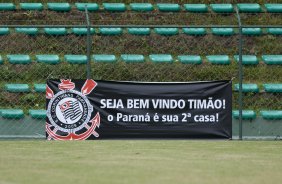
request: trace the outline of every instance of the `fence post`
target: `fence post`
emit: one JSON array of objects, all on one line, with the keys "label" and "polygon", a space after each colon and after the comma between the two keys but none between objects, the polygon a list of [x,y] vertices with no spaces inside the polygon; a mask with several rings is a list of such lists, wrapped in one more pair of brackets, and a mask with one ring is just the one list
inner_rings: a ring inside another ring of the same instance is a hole
[{"label": "fence post", "polygon": [[242,34],[242,27],[240,15],[237,7],[235,8],[236,12],[238,21],[239,29],[239,140],[241,140],[243,139],[243,135],[242,118],[243,100],[242,84],[243,82],[243,73],[242,56],[242,49],[243,45]]},{"label": "fence post", "polygon": [[92,47],[91,49],[92,44],[91,33],[91,29],[90,25],[91,26],[89,17],[87,8],[87,4],[85,7],[86,22],[87,24],[87,38],[86,42],[87,46],[87,63],[86,67],[87,73],[87,79],[90,79],[91,77],[91,51]]}]

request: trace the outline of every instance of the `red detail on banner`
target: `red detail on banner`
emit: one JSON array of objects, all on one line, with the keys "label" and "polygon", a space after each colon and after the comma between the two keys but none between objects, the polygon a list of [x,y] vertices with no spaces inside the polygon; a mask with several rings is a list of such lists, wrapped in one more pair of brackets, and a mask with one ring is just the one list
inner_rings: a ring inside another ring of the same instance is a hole
[{"label": "red detail on banner", "polygon": [[97,84],[94,80],[90,79],[87,79],[82,88],[81,91],[82,94],[87,95],[91,93],[93,89],[97,86]]},{"label": "red detail on banner", "polygon": [[46,130],[48,134],[48,140],[52,139],[57,140],[85,140],[93,134],[95,137],[99,137],[99,135],[95,130],[97,126],[99,129],[100,123],[100,117],[99,113],[97,113],[94,118],[90,121],[91,125],[86,132],[85,132],[81,134],[70,133],[66,136],[62,136],[58,135],[55,133],[50,129],[50,126],[47,122],[46,125]]},{"label": "red detail on banner", "polygon": [[75,85],[72,81],[71,83],[71,79],[62,79],[60,84],[58,86],[60,90],[71,90],[75,88]]},{"label": "red detail on banner", "polygon": [[46,98],[51,99],[54,95],[54,93],[51,88],[50,89],[48,85],[46,85]]}]

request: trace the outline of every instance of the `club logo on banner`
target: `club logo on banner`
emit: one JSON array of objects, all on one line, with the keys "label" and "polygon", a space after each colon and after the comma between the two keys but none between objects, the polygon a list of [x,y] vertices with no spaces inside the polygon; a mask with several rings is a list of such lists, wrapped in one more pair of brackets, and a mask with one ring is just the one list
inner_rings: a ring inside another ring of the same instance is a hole
[{"label": "club logo on banner", "polygon": [[[93,89],[98,85],[94,80],[86,80],[85,84],[81,89],[81,91],[74,90],[76,84],[68,80],[62,80],[58,87],[60,91],[55,94],[48,85],[47,87],[46,94],[46,98],[50,100],[47,107],[47,116],[48,120],[46,124],[46,131],[48,135],[47,139],[62,140],[86,140],[89,136],[94,135],[95,137],[99,137],[99,134],[94,129],[99,128],[100,124],[100,116],[98,112],[93,114],[95,114],[94,118],[90,119],[94,111],[93,107],[90,102],[86,96],[90,94]],[[67,135],[62,135],[62,132]]]},{"label": "club logo on banner", "polygon": [[102,81],[89,79],[85,80],[75,80],[67,79],[65,80],[48,80],[46,92],[46,107],[47,111],[46,124],[46,138],[49,140],[80,140],[110,138],[176,138],[217,138],[230,139],[232,135],[232,82],[227,80],[219,81],[194,82],[182,83],[157,83],[135,82]]}]

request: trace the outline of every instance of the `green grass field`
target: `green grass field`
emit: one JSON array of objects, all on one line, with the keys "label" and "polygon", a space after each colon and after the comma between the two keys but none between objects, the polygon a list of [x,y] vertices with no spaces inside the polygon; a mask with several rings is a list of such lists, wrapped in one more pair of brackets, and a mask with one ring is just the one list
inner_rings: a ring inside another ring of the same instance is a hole
[{"label": "green grass field", "polygon": [[213,183],[260,184],[265,183],[269,184],[276,183],[281,183],[282,155],[282,142],[266,141],[245,141],[241,142],[237,141],[199,141],[177,140],[120,140],[118,141],[108,140],[102,141],[64,142],[28,141],[0,141],[0,184],[23,184],[66,183],[70,184],[75,183],[128,183],[132,184],[145,183],[163,184],[170,183],[209,184]]}]

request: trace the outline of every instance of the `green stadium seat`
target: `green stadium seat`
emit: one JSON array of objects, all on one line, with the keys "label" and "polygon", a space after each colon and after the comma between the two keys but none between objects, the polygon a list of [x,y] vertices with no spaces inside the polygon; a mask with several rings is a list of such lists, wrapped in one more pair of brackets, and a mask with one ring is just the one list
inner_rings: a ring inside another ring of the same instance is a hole
[{"label": "green stadium seat", "polygon": [[208,8],[206,4],[184,4],[184,7],[186,11],[191,12],[200,13],[204,13],[208,12]]},{"label": "green stadium seat", "polygon": [[12,3],[0,3],[0,11],[4,11],[15,10],[16,8],[16,6]]},{"label": "green stadium seat", "polygon": [[282,13],[282,4],[278,4],[277,2],[277,4],[273,3],[274,4],[265,4],[265,9],[266,7],[267,12],[272,13]]},{"label": "green stadium seat", "polygon": [[265,64],[272,65],[282,65],[282,55],[264,55],[263,54],[262,59]]},{"label": "green stadium seat", "polygon": [[179,61],[184,64],[197,64],[195,65],[199,64],[202,64],[202,60],[200,56],[196,55],[179,55],[178,58]]},{"label": "green stadium seat", "polygon": [[195,36],[204,35],[206,34],[206,32],[205,28],[184,28],[182,29],[185,34],[190,35],[197,35]]},{"label": "green stadium seat", "polygon": [[261,8],[259,4],[257,3],[241,3],[237,4],[237,5],[239,12],[248,13],[259,13],[261,12]]},{"label": "green stadium seat", "polygon": [[36,35],[38,32],[38,28],[15,28],[15,31],[18,33],[23,33],[29,35]]},{"label": "green stadium seat", "polygon": [[261,116],[265,119],[270,120],[275,120],[282,119],[282,110],[264,110],[260,111]]},{"label": "green stadium seat", "polygon": [[150,60],[155,63],[165,62],[166,63],[172,63],[173,61],[173,59],[171,55],[169,54],[152,54],[150,55],[149,56]]},{"label": "green stadium seat", "polygon": [[34,91],[38,93],[45,93],[46,91],[46,84],[34,84]]},{"label": "green stadium seat", "polygon": [[177,35],[179,33],[178,28],[154,28],[155,33],[161,35],[169,36],[173,35]]},{"label": "green stadium seat", "polygon": [[[259,91],[258,85],[256,84],[242,84],[242,92],[247,93],[258,93]],[[239,91],[239,84],[235,84],[234,87],[235,91]]]},{"label": "green stadium seat", "polygon": [[232,28],[213,28],[211,29],[213,34],[215,35],[224,36],[229,36],[234,35],[234,29]]},{"label": "green stadium seat", "polygon": [[47,3],[48,8],[49,10],[66,12],[71,10],[71,7],[69,3]]},{"label": "green stadium seat", "polygon": [[65,55],[64,57],[65,61],[71,64],[86,64],[87,62],[87,56],[85,55]]},{"label": "green stadium seat", "polygon": [[234,12],[233,5],[231,4],[212,4],[210,5],[213,12],[214,11],[216,13],[230,13]]},{"label": "green stadium seat", "polygon": [[80,11],[85,11],[85,6],[86,6],[88,11],[98,11],[99,9],[99,5],[96,3],[75,3],[76,8]]},{"label": "green stadium seat", "polygon": [[262,34],[262,29],[260,28],[242,28],[242,34],[244,35],[257,36]]},{"label": "green stadium seat", "polygon": [[[256,56],[254,55],[243,55],[242,58],[242,64],[245,65],[257,65],[259,62]],[[234,58],[238,63],[239,61],[239,55],[235,55]]]},{"label": "green stadium seat", "polygon": [[150,33],[150,28],[129,28],[127,29],[129,34],[138,35],[149,35]]},{"label": "green stadium seat", "polygon": [[263,84],[263,85],[265,92],[272,93],[282,93],[282,84],[281,83],[279,84]]},{"label": "green stadium seat", "polygon": [[27,85],[29,84],[5,84],[5,90],[12,93],[16,93],[23,92],[23,93],[25,92],[29,92],[30,90],[29,86]]},{"label": "green stadium seat", "polygon": [[120,28],[99,28],[100,33],[103,35],[118,35],[122,34],[123,30]]},{"label": "green stadium seat", "polygon": [[282,28],[267,28],[267,32],[270,34],[275,35],[282,35]]},{"label": "green stadium seat", "polygon": [[9,63],[14,64],[27,64],[31,63],[31,59],[29,55],[7,55],[8,61]]},{"label": "green stadium seat", "polygon": [[[256,113],[252,110],[242,110],[242,119],[247,120],[251,120],[256,118]],[[232,114],[235,119],[239,119],[239,110],[236,110],[232,111]]]},{"label": "green stadium seat", "polygon": [[36,61],[40,63],[51,64],[57,64],[61,61],[60,60],[58,55],[36,55]]},{"label": "green stadium seat", "polygon": [[105,10],[110,11],[115,11],[122,12],[126,10],[126,7],[124,3],[103,3],[103,6]]},{"label": "green stadium seat", "polygon": [[0,54],[0,64],[3,64],[3,60]]},{"label": "green stadium seat", "polygon": [[208,55],[210,56],[206,56],[207,60],[211,63],[213,64],[226,65],[230,64],[230,59],[228,55]]},{"label": "green stadium seat", "polygon": [[181,9],[179,4],[169,3],[158,3],[157,6],[158,10],[162,12],[177,12],[181,10],[179,9]]},{"label": "green stadium seat", "polygon": [[49,35],[57,36],[62,35],[66,35],[67,33],[67,32],[66,28],[44,28],[44,32]]},{"label": "green stadium seat", "polygon": [[9,28],[0,28],[0,35],[6,35],[10,33]]},{"label": "green stadium seat", "polygon": [[130,3],[130,7],[132,11],[140,11],[142,12],[153,11],[154,9],[153,5],[150,3]]},{"label": "green stadium seat", "polygon": [[20,3],[20,8],[23,10],[35,10],[39,11],[43,10],[43,6],[42,3]]},{"label": "green stadium seat", "polygon": [[117,61],[116,56],[114,55],[108,55],[103,54],[99,55],[93,55],[93,58],[95,62],[107,62],[112,63]]},{"label": "green stadium seat", "polygon": [[[88,32],[87,28],[72,28],[72,32],[76,35],[87,35],[87,30]],[[94,28],[90,28],[90,33],[93,34],[95,33],[95,29]]]},{"label": "green stadium seat", "polygon": [[32,118],[37,119],[45,119],[47,115],[46,112],[46,110],[35,110],[31,109],[30,111],[29,109],[29,114]]},{"label": "green stadium seat", "polygon": [[146,61],[145,60],[144,56],[142,55],[126,54],[123,54],[122,53],[121,58],[124,62],[131,63],[142,62]]},{"label": "green stadium seat", "polygon": [[19,109],[2,109],[1,114],[2,117],[8,119],[22,119],[24,117],[24,113],[23,110]]}]

